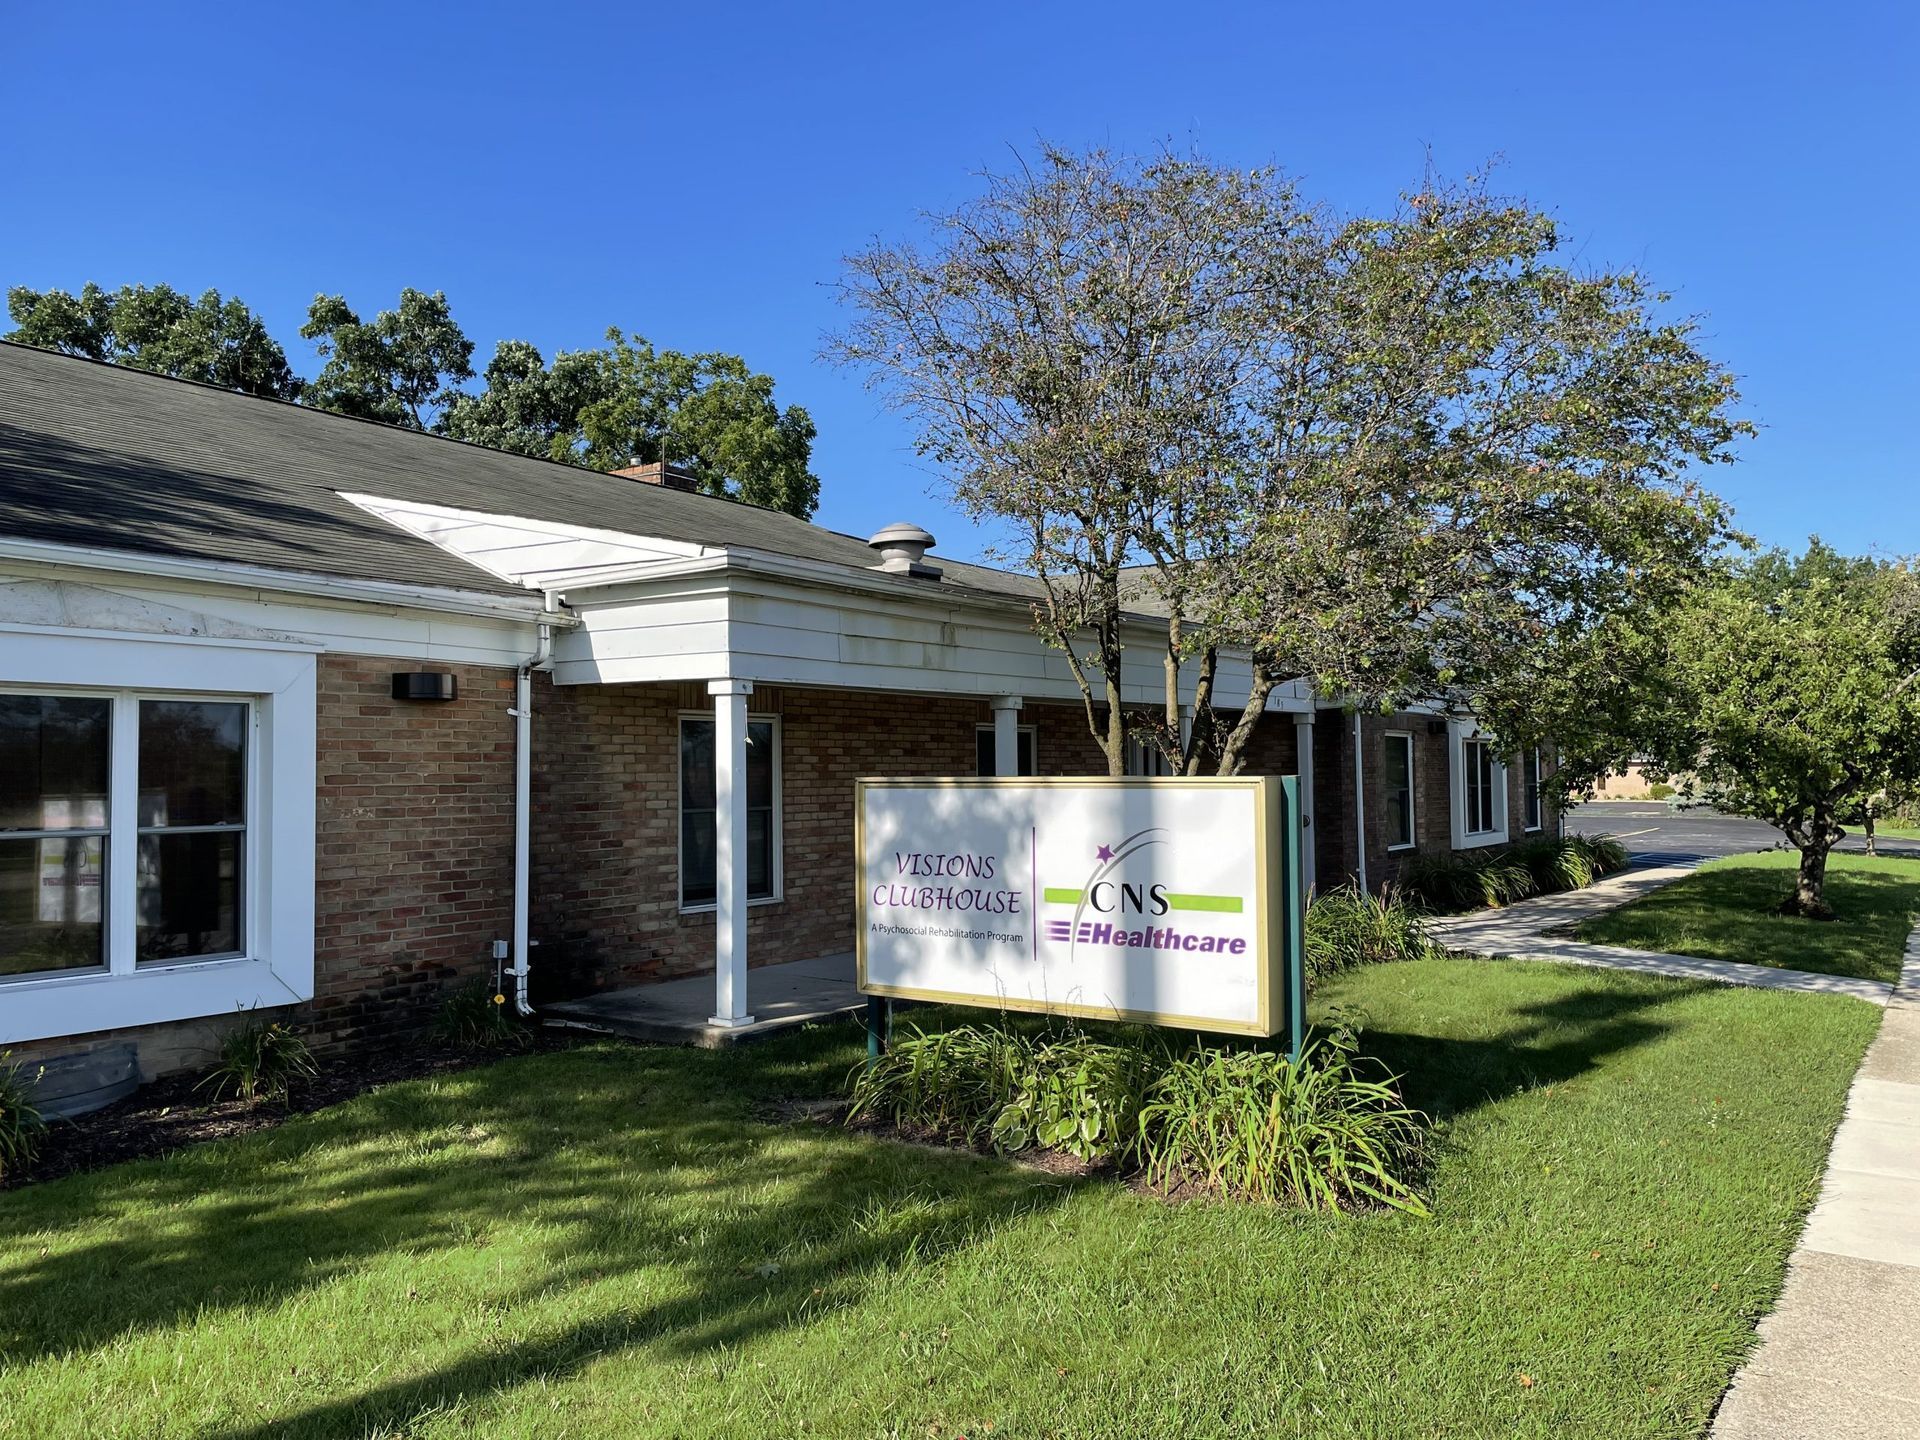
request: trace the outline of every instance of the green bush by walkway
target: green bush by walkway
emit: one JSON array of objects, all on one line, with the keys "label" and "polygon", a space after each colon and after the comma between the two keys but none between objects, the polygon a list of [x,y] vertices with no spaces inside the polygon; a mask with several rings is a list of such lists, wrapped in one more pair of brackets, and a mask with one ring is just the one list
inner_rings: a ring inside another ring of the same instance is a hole
[{"label": "green bush by walkway", "polygon": [[931,1435],[1125,1437],[1148,1435],[1658,1437],[1696,1434],[1771,1300],[1876,1011],[1848,999],[1749,991],[1546,965],[1438,960],[1364,967],[1326,981],[1323,1000],[1367,1012],[1366,1044],[1441,1125],[1430,1176],[1433,1217],[1320,1215],[1207,1201],[1174,1206],[1107,1180],[1071,1180],[989,1157],[911,1147],[794,1117],[793,1100],[836,1095],[861,1049],[857,1026],[803,1032],[728,1054],[601,1045],[393,1087],[248,1138],[0,1195],[0,1434],[243,1437]]},{"label": "green bush by walkway", "polygon": [[1830,856],[1826,892],[1837,918],[1829,922],[1779,915],[1777,906],[1791,893],[1798,856],[1792,851],[1769,851],[1720,858],[1632,903],[1582,923],[1577,936],[1593,943],[1892,982],[1898,978],[1907,935],[1920,918],[1920,861],[1848,854]]}]

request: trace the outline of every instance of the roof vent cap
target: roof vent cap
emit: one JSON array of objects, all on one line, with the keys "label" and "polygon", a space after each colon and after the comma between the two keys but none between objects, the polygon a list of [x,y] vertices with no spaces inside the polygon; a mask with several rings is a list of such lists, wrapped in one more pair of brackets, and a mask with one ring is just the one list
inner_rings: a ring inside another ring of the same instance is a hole
[{"label": "roof vent cap", "polygon": [[901,574],[928,579],[937,579],[942,574],[940,567],[924,563],[924,555],[935,543],[934,537],[922,527],[906,522],[897,522],[887,526],[871,537],[867,543],[882,557],[876,568],[888,573]]}]

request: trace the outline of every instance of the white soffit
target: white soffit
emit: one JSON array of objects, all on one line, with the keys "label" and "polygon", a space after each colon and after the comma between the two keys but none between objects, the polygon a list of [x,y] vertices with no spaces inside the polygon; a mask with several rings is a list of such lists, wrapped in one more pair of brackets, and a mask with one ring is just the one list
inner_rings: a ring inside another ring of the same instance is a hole
[{"label": "white soffit", "polygon": [[502,579],[537,589],[558,589],[608,568],[695,558],[714,553],[699,545],[614,531],[340,491],[343,498],[371,514]]}]

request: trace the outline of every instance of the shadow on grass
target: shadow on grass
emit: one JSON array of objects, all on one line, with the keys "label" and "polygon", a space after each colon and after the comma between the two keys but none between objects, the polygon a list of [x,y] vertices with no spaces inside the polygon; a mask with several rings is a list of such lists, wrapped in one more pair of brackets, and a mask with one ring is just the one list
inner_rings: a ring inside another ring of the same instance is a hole
[{"label": "shadow on grass", "polygon": [[573,1372],[591,1360],[643,1345],[685,1355],[714,1353],[857,1301],[873,1273],[953,1251],[1009,1217],[1060,1203],[1071,1184],[977,1157],[929,1155],[830,1130],[803,1132],[750,1121],[755,1089],[817,1083],[839,1066],[819,1062],[834,1040],[790,1041],[791,1056],[763,1051],[765,1068],[723,1054],[598,1048],[513,1061],[439,1082],[401,1086],[256,1138],[13,1193],[0,1208],[0,1262],[38,1242],[47,1248],[21,1265],[0,1264],[0,1364],[88,1350],[130,1333],[184,1323],[211,1311],[277,1303],[394,1254],[429,1255],[477,1244],[524,1217],[540,1234],[540,1251],[517,1295],[491,1297],[507,1305],[642,1271],[660,1303],[607,1309],[551,1334],[473,1352],[432,1373],[324,1403],[229,1436],[360,1433],[394,1427],[451,1402]]},{"label": "shadow on grass", "polygon": [[1524,1090],[1570,1081],[1595,1069],[1603,1060],[1651,1042],[1675,1028],[1655,1015],[1660,1008],[1696,994],[1723,988],[1704,981],[1676,981],[1654,988],[1630,990],[1595,985],[1546,1001],[1511,1008],[1524,1021],[1483,1038],[1463,1040],[1364,1028],[1362,1050],[1400,1076],[1406,1102],[1437,1120],[1449,1119]]}]

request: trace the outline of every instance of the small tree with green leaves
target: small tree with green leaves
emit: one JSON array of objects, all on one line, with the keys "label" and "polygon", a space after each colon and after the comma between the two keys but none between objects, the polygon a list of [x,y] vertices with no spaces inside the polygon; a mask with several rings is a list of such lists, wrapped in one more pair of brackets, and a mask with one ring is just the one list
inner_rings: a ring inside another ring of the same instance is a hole
[{"label": "small tree with green leaves", "polygon": [[1682,792],[1723,809],[1755,816],[1778,828],[1800,855],[1794,891],[1783,903],[1784,912],[1814,918],[1832,917],[1824,885],[1830,852],[1845,835],[1843,820],[1878,792],[1901,792],[1920,780],[1920,634],[1914,572],[1908,564],[1863,562],[1836,568],[1833,553],[1816,541],[1798,560],[1776,551],[1728,572],[1658,620],[1639,736],[1666,772],[1686,776]]}]

